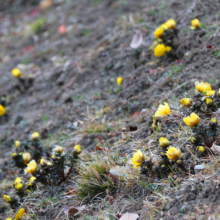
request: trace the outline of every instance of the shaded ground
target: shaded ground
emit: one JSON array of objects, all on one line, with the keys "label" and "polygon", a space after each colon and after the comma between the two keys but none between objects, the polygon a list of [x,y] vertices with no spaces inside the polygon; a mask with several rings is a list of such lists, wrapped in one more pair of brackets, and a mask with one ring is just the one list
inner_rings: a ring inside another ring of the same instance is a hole
[{"label": "shaded ground", "polygon": [[[172,109],[177,111],[181,108],[177,100],[193,93],[194,81],[203,80],[212,84],[213,89],[219,88],[219,70],[220,66],[219,53],[219,16],[220,3],[216,1],[156,1],[114,1],[82,0],[80,1],[55,1],[54,5],[45,11],[39,11],[33,17],[33,11],[37,6],[28,5],[19,7],[14,3],[0,11],[1,27],[0,97],[6,96],[7,109],[7,117],[0,117],[0,128],[1,172],[0,176],[1,186],[0,191],[1,197],[9,191],[7,184],[13,181],[19,171],[11,165],[8,159],[13,151],[13,144],[15,140],[22,140],[27,138],[35,131],[39,131],[46,147],[50,148],[57,144],[64,146],[67,152],[77,143],[90,152],[94,151],[97,146],[97,138],[101,137],[103,146],[113,150],[117,148],[122,156],[126,154],[131,156],[134,151],[143,145],[154,146],[151,141],[151,132],[152,116],[161,101],[168,101]],[[140,219],[150,219],[150,215],[155,219],[208,219],[212,214],[218,220],[219,204],[218,174],[208,179],[202,176],[196,176],[191,180],[183,180],[170,190],[167,182],[160,182],[163,187],[160,193],[166,197],[158,206],[153,192],[144,186],[137,189],[128,189],[127,196],[122,196],[114,203],[110,203],[107,196],[100,201],[89,202],[86,215],[96,219],[117,219],[117,215],[128,211],[140,214]],[[170,18],[175,18],[179,30],[178,49],[178,56],[175,60],[164,57],[157,61],[149,49],[154,39],[153,33],[155,28]],[[56,189],[43,189],[45,194],[41,195],[42,191],[34,198],[49,200],[48,197],[52,198],[49,204],[44,205],[45,212],[40,212],[38,207],[33,207],[36,216],[31,216],[31,208],[33,204],[28,204],[30,217],[26,219],[66,219],[65,215],[60,213],[65,204],[74,203],[71,199],[67,203],[63,196],[70,186],[76,186],[73,174],[68,183]],[[22,91],[18,90],[19,85],[18,80],[11,75],[11,71],[18,65],[27,75],[32,74],[34,78],[33,85]],[[129,45],[136,30],[141,30],[144,36],[145,45],[133,50]],[[45,18],[45,23],[39,33],[35,34],[28,29],[29,25],[40,17]],[[197,17],[203,25],[200,31],[194,32],[190,30],[190,21]],[[121,133],[125,128],[132,137],[132,142],[125,142],[121,143],[122,137]],[[172,134],[179,129],[168,124],[164,126],[162,132]],[[6,218],[8,210],[5,204],[1,206],[1,219]],[[58,27],[63,24],[67,26],[67,34],[58,34]],[[119,90],[116,81],[118,76],[123,76],[123,83]],[[123,195],[123,189],[118,189],[118,195]],[[146,109],[141,117],[138,113]],[[156,209],[162,204],[164,209]],[[102,110],[108,106],[108,111]],[[83,215],[76,217],[83,219]]]}]

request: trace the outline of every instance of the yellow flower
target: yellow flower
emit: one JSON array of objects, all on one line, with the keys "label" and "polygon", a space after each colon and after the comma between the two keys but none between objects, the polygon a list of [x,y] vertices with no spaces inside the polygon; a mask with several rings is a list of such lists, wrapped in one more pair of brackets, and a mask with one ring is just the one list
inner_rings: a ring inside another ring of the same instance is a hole
[{"label": "yellow flower", "polygon": [[21,69],[16,68],[11,71],[12,75],[16,78],[20,78],[22,74],[20,70]]},{"label": "yellow flower", "polygon": [[0,104],[0,116],[6,115],[5,114],[6,112],[5,107]]},{"label": "yellow flower", "polygon": [[37,169],[37,164],[35,160],[31,160],[27,166],[27,168],[25,168],[25,173],[28,173],[33,174]]},{"label": "yellow flower", "polygon": [[164,24],[170,29],[174,29],[176,27],[176,23],[174,19],[170,19]]},{"label": "yellow flower", "polygon": [[169,146],[169,142],[168,139],[164,138],[165,137],[160,137],[159,141],[159,145],[161,148],[165,148]]},{"label": "yellow flower", "polygon": [[166,154],[168,158],[169,159],[173,161],[174,161],[178,160],[181,156],[181,151],[174,147],[170,147],[166,153]]},{"label": "yellow flower", "polygon": [[154,54],[155,56],[160,57],[164,56],[166,52],[166,48],[164,44],[159,44],[155,47],[154,52]]},{"label": "yellow flower", "polygon": [[27,152],[26,152],[22,154],[23,160],[23,162],[26,166],[28,164],[31,159],[31,154]]},{"label": "yellow flower", "polygon": [[34,181],[36,180],[36,177],[32,176],[29,180],[28,186],[32,186]]},{"label": "yellow flower", "polygon": [[211,91],[204,91],[203,94],[207,96],[210,96],[215,94],[215,91],[213,90],[209,90]]},{"label": "yellow flower", "polygon": [[168,52],[169,52],[173,49],[169,46],[166,46],[165,48],[167,53]]},{"label": "yellow flower", "polygon": [[191,113],[190,116],[182,118],[184,119],[182,120],[186,123],[185,124],[191,127],[197,126],[199,124],[200,120],[200,119],[197,114],[193,113]]},{"label": "yellow flower", "polygon": [[73,153],[76,154],[80,154],[81,153],[81,149],[80,145],[76,145],[74,148]]},{"label": "yellow flower", "polygon": [[208,98],[206,99],[206,103],[209,107],[210,104],[211,106],[213,102],[212,99]]},{"label": "yellow flower", "polygon": [[208,92],[206,91],[211,91],[211,87],[210,84],[206,83],[205,84],[202,80],[201,82],[197,81],[196,80],[195,85],[196,89],[201,93],[204,93],[204,91]]},{"label": "yellow flower", "polygon": [[156,117],[163,117],[170,114],[170,108],[168,104],[169,103],[164,102],[164,105],[160,104],[158,108],[158,109],[154,115]]},{"label": "yellow flower", "polygon": [[16,148],[18,148],[20,146],[21,142],[17,140],[16,139],[15,144]]},{"label": "yellow flower", "polygon": [[16,153],[12,153],[11,156],[14,157],[18,154]]},{"label": "yellow flower", "polygon": [[31,136],[31,139],[34,140],[38,140],[40,136],[38,132],[34,132]]},{"label": "yellow flower", "polygon": [[199,151],[199,152],[203,153],[205,150],[205,148],[201,146],[200,145],[198,149]]},{"label": "yellow flower", "polygon": [[59,146],[56,146],[53,150],[54,153],[60,153],[60,155],[63,151],[63,147]]},{"label": "yellow flower", "polygon": [[23,188],[23,184],[21,183],[17,183],[13,186],[15,186],[15,189],[19,191],[20,190]]},{"label": "yellow flower", "polygon": [[52,165],[52,163],[47,161],[48,160],[46,160],[42,158],[40,161],[40,164],[43,165],[41,166]]},{"label": "yellow flower", "polygon": [[22,207],[16,215],[15,218],[17,220],[23,219],[22,218],[25,213],[25,211]]},{"label": "yellow flower", "polygon": [[159,38],[162,37],[164,31],[162,27],[158,27],[155,31],[154,34],[155,38]]},{"label": "yellow flower", "polygon": [[122,84],[123,78],[122,77],[118,77],[117,80],[117,84],[120,86]]},{"label": "yellow flower", "polygon": [[192,100],[189,98],[183,98],[181,101],[182,106],[187,107],[187,108],[191,107],[192,103]]},{"label": "yellow flower", "polygon": [[214,118],[213,117],[210,121],[210,122],[217,123],[216,119]]},{"label": "yellow flower", "polygon": [[6,203],[8,203],[12,202],[12,200],[11,196],[5,195],[3,197]]},{"label": "yellow flower", "polygon": [[201,25],[199,20],[197,19],[193,19],[195,20],[191,20],[191,29],[195,29],[200,27]]},{"label": "yellow flower", "polygon": [[137,168],[141,166],[142,162],[144,162],[146,160],[146,156],[139,150],[138,149],[136,153],[134,153],[132,160],[132,165],[134,165],[134,168]]}]

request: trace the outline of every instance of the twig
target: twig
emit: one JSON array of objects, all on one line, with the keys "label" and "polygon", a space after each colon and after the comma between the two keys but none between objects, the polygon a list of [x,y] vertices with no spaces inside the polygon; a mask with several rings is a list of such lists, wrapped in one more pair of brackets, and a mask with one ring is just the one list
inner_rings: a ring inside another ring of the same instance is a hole
[{"label": "twig", "polygon": [[25,199],[19,208],[11,219],[12,220],[16,219],[15,218],[15,217],[20,210],[22,208],[26,201],[40,201],[36,199],[29,199],[25,198]]}]

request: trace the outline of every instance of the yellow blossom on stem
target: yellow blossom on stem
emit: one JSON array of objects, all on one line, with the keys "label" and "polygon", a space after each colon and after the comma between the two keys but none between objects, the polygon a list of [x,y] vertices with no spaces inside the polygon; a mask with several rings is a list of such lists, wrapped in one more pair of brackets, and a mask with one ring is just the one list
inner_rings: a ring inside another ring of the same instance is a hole
[{"label": "yellow blossom on stem", "polygon": [[74,148],[73,153],[76,154],[80,154],[81,153],[81,149],[80,145],[76,145]]},{"label": "yellow blossom on stem", "polygon": [[26,152],[22,154],[23,159],[23,163],[26,165],[30,162],[31,158],[31,154],[27,152]]},{"label": "yellow blossom on stem", "polygon": [[181,101],[182,106],[187,107],[187,108],[191,107],[192,103],[192,100],[189,98],[183,98]]},{"label": "yellow blossom on stem", "polygon": [[21,142],[17,140],[15,142],[15,147],[18,148],[20,146]]},{"label": "yellow blossom on stem", "polygon": [[159,27],[163,28],[164,31],[168,30],[168,25],[165,23],[163,24]]},{"label": "yellow blossom on stem", "polygon": [[123,78],[122,77],[118,77],[117,80],[116,80],[118,85],[120,86],[122,84],[123,80]]},{"label": "yellow blossom on stem", "polygon": [[12,200],[11,196],[5,195],[3,197],[6,203],[8,203],[12,202]]},{"label": "yellow blossom on stem", "polygon": [[169,103],[164,102],[164,105],[160,104],[157,111],[155,112],[154,116],[157,117],[163,117],[170,114],[170,108],[168,104]]},{"label": "yellow blossom on stem", "polygon": [[164,56],[167,51],[166,52],[166,48],[164,44],[158,44],[155,48],[154,50],[154,54],[155,56],[160,57]]},{"label": "yellow blossom on stem", "polygon": [[34,132],[31,136],[31,139],[33,140],[37,140],[41,137],[40,136],[38,132]]},{"label": "yellow blossom on stem", "polygon": [[132,160],[132,165],[134,165],[134,168],[137,168],[141,166],[142,162],[144,162],[146,160],[146,156],[139,150],[138,149],[136,153],[134,153]]},{"label": "yellow blossom on stem", "polygon": [[169,159],[173,161],[174,161],[178,160],[181,156],[181,151],[174,147],[170,147],[166,153],[166,154],[168,158]]},{"label": "yellow blossom on stem", "polygon": [[191,20],[191,29],[195,29],[200,27],[201,25],[199,20],[198,19],[195,19]]},{"label": "yellow blossom on stem", "polygon": [[199,152],[203,153],[205,150],[205,148],[201,146],[198,147]]},{"label": "yellow blossom on stem", "polygon": [[176,23],[174,19],[170,19],[164,24],[170,29],[174,29],[176,27]]},{"label": "yellow blossom on stem", "polygon": [[4,106],[0,104],[0,116],[1,116],[5,115],[6,111]]},{"label": "yellow blossom on stem", "polygon": [[208,82],[204,83],[202,80],[201,82],[197,81],[196,80],[195,85],[196,89],[201,93],[204,93],[204,91],[208,92],[206,91],[211,91],[212,90],[210,84],[206,83]]},{"label": "yellow blossom on stem", "polygon": [[14,184],[16,184],[22,182],[21,178],[19,177],[17,177],[14,182]]},{"label": "yellow blossom on stem", "polygon": [[155,31],[154,34],[155,38],[161,38],[163,34],[164,31],[162,27],[158,27]]},{"label": "yellow blossom on stem", "polygon": [[200,121],[200,119],[197,114],[193,113],[191,113],[190,116],[182,118],[184,119],[182,120],[186,123],[185,124],[191,127],[194,127],[198,125]]},{"label": "yellow blossom on stem", "polygon": [[159,141],[159,145],[161,148],[165,148],[169,146],[169,140],[164,137],[160,137]]},{"label": "yellow blossom on stem", "polygon": [[27,168],[25,168],[25,173],[28,173],[33,174],[37,169],[37,164],[35,160],[31,160],[27,166]]},{"label": "yellow blossom on stem", "polygon": [[16,68],[11,71],[12,75],[16,78],[20,78],[22,74],[20,70],[21,69]]},{"label": "yellow blossom on stem", "polygon": [[25,214],[25,211],[22,207],[18,212],[15,217],[16,220],[21,220],[24,214]]}]

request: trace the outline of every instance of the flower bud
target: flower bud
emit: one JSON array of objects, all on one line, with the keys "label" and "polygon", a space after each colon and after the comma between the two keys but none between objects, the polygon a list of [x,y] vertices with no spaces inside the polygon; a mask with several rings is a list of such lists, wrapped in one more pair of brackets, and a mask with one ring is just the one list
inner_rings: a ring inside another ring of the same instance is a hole
[{"label": "flower bud", "polygon": [[205,149],[204,147],[200,146],[199,145],[198,150],[199,152],[204,153]]},{"label": "flower bud", "polygon": [[216,127],[217,123],[216,119],[214,118],[212,118],[209,123],[209,126],[212,128]]},{"label": "flower bud", "polygon": [[192,100],[189,98],[183,98],[181,101],[182,106],[187,107],[187,108],[191,107],[192,103]]},{"label": "flower bud", "polygon": [[213,100],[209,98],[207,98],[206,101],[207,106],[211,106],[213,104]]},{"label": "flower bud", "polygon": [[167,148],[169,145],[169,140],[163,137],[160,137],[159,142],[159,146],[162,148]]}]

